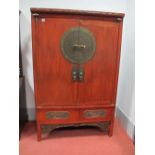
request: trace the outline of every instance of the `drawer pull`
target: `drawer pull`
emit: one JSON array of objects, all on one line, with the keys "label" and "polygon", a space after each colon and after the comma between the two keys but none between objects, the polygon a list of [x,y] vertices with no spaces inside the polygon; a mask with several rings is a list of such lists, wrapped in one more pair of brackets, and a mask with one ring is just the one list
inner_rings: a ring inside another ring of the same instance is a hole
[{"label": "drawer pull", "polygon": [[84,117],[87,118],[92,118],[101,117],[105,117],[106,113],[104,110],[87,110],[85,111],[84,112]]},{"label": "drawer pull", "polygon": [[46,113],[46,118],[49,119],[65,119],[69,118],[69,112],[67,111],[51,111]]}]

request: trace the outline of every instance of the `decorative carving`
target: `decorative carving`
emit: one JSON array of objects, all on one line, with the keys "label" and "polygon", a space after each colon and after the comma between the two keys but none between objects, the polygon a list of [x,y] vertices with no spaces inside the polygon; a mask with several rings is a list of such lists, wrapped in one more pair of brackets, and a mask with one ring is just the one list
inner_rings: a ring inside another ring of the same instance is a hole
[{"label": "decorative carving", "polygon": [[109,130],[109,129],[111,122],[109,121],[105,121],[107,122],[101,122],[97,123],[97,126],[105,132],[108,132]]},{"label": "decorative carving", "polygon": [[69,112],[67,111],[51,111],[46,113],[46,118],[49,119],[67,119],[69,116]]},{"label": "decorative carving", "polygon": [[105,117],[106,113],[104,110],[85,110],[84,113],[84,117],[87,118],[92,118],[101,117]]},{"label": "decorative carving", "polygon": [[72,63],[77,64],[85,63],[87,61],[92,58],[95,52],[96,47],[96,43],[95,39],[93,35],[90,31],[85,28],[79,27],[75,27],[70,29],[66,32],[64,34],[61,41],[61,49],[64,56],[64,57]]},{"label": "decorative carving", "polygon": [[111,123],[110,121],[106,121],[106,122],[90,123],[83,123],[69,124],[64,124],[50,125],[52,124],[45,125],[41,125],[41,128],[44,133],[47,132],[53,131],[54,130],[58,128],[67,127],[74,127],[89,126],[96,126],[100,128],[103,132],[108,132],[109,131],[109,127]]}]

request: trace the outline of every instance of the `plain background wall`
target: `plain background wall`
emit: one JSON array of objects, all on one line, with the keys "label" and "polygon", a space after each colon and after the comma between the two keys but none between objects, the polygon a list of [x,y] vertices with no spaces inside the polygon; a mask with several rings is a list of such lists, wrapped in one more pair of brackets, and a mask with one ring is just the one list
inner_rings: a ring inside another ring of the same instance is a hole
[{"label": "plain background wall", "polygon": [[[117,107],[127,118],[134,126],[135,122],[135,98],[134,94],[135,90],[135,72],[134,68],[135,62],[134,58],[135,52],[135,44],[134,37],[135,33],[134,28],[135,21],[134,20],[134,16],[135,12],[134,7],[134,0],[122,0],[124,1],[116,0],[73,0],[59,0],[55,1],[43,0],[20,0],[19,7],[21,11],[20,22],[21,44],[22,55],[23,67],[23,71],[25,76],[26,90],[26,100],[29,120],[35,120],[35,107],[34,96],[33,73],[32,55],[31,34],[31,18],[30,9],[31,7],[52,8],[76,9],[85,10],[105,11],[114,12],[121,12],[125,13],[124,23],[123,28],[122,47],[121,54],[120,67],[118,87],[117,98]],[[133,130],[129,130],[127,129],[130,136],[133,134]]]},{"label": "plain background wall", "polygon": [[[120,68],[119,77],[118,89],[117,96],[117,107],[123,114],[120,115],[118,112],[118,115],[117,115],[122,122],[123,125],[126,129],[131,138],[133,138],[134,134],[135,116],[135,20],[134,16],[135,12],[134,0],[126,0],[125,16],[123,32],[121,56]],[[124,115],[127,118],[120,118]]]}]

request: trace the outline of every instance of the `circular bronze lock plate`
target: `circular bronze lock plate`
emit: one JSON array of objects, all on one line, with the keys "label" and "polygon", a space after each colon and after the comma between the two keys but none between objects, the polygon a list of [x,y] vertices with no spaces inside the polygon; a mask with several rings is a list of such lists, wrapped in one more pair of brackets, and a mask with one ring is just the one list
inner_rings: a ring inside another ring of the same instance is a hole
[{"label": "circular bronze lock plate", "polygon": [[80,27],[74,27],[65,32],[63,36],[62,35],[61,44],[61,50],[63,54],[63,55],[66,59],[72,63],[77,64],[81,64],[86,62],[92,58],[95,52],[96,47],[96,43],[95,39],[93,35],[88,29]]}]

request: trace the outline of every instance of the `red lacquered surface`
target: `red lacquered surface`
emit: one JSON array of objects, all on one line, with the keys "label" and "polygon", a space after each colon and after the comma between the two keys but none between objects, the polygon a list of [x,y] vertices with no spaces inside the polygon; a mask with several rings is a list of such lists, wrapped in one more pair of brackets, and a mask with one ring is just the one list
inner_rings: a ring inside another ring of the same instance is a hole
[{"label": "red lacquered surface", "polygon": [[[36,9],[31,9],[32,15],[32,42],[33,52],[34,74],[35,96],[36,105],[37,111],[36,110],[38,133],[38,141],[41,137],[41,133],[40,124],[55,124],[89,122],[95,122],[108,120],[111,122],[109,135],[112,135],[113,129],[113,121],[115,106],[117,87],[121,42],[122,28],[123,14],[85,11],[81,11],[52,9]],[[64,33],[69,29],[78,26],[85,28],[92,32],[96,41],[96,49],[95,54],[91,60],[81,65],[84,69],[85,73],[83,82],[73,82],[71,74],[72,68],[73,65],[63,57],[61,50],[61,39]],[[107,115],[103,118],[99,117],[92,119],[83,118],[83,111],[91,108],[92,109],[105,109]],[[70,114],[68,119],[64,119],[54,120],[55,119],[48,120],[45,116],[48,111],[56,111],[54,110],[68,111]]]}]

